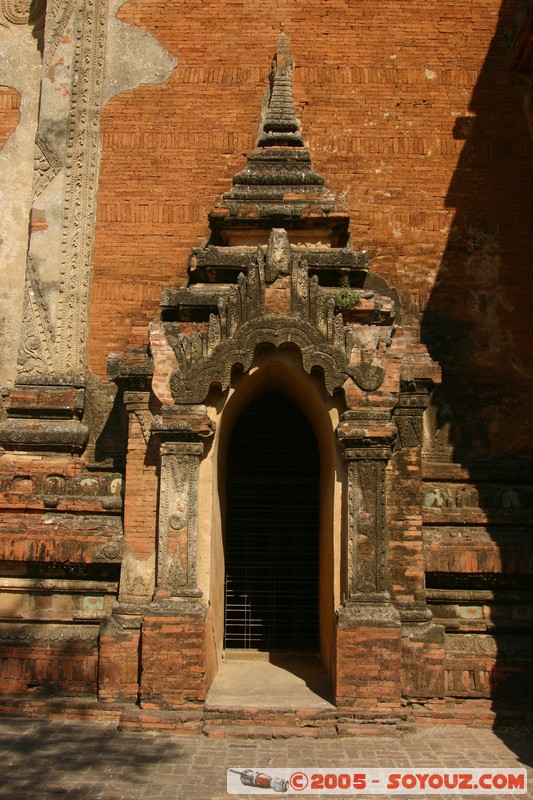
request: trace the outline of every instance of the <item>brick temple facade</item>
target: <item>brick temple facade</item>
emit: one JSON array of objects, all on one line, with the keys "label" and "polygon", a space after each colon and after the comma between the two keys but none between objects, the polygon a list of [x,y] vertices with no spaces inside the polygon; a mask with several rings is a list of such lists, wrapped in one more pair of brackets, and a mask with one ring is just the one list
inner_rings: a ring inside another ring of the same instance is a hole
[{"label": "brick temple facade", "polygon": [[[352,732],[368,727],[440,720],[492,723],[501,715],[521,715],[533,687],[533,432],[529,411],[533,370],[530,263],[533,243],[530,191],[533,157],[529,84],[533,77],[532,12],[529,2],[437,3],[361,2],[154,4],[151,0],[17,3],[2,0],[0,42],[9,56],[0,80],[0,196],[6,213],[0,231],[3,264],[0,435],[0,710],[117,718],[123,726],[197,732],[209,728],[209,691],[222,659],[232,653],[318,654],[334,710],[320,720],[302,710],[300,728]],[[253,712],[258,723],[283,724],[259,708]]]}]

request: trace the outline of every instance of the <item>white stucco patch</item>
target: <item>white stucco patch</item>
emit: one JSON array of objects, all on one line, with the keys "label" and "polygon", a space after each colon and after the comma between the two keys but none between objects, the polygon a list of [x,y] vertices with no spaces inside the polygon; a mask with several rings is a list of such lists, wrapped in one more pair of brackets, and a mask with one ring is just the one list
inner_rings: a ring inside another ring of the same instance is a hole
[{"label": "white stucco patch", "polygon": [[107,48],[104,81],[103,103],[107,103],[113,97],[141,85],[160,84],[168,79],[177,65],[177,60],[166,51],[149,32],[122,22],[115,17],[124,0],[112,0],[109,10]]}]

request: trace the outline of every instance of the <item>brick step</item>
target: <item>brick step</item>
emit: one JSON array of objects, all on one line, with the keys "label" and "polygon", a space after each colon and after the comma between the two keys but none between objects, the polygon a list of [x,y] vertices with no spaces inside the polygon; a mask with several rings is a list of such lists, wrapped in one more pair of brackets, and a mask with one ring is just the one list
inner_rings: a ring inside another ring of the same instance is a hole
[{"label": "brick step", "polygon": [[533,715],[530,710],[531,706],[528,702],[529,698],[519,699],[508,698],[498,701],[481,698],[458,699],[450,698],[444,701],[428,701],[424,703],[413,704],[412,711],[414,721],[417,727],[452,724],[462,726],[485,727],[496,727],[510,725],[533,725]]},{"label": "brick step", "polygon": [[75,720],[84,720],[118,722],[123,708],[122,704],[102,703],[95,699],[78,697],[60,697],[20,695],[0,695],[0,715],[45,718],[60,717]]},{"label": "brick step", "polygon": [[383,710],[368,709],[355,711],[337,710],[337,726],[338,734],[342,736],[363,735],[376,736],[380,735],[393,736],[400,736],[415,729],[411,710],[404,708]]},{"label": "brick step", "polygon": [[147,731],[151,730],[183,735],[194,735],[202,733],[203,721],[203,711],[199,709],[183,710],[168,710],[144,709],[137,707],[130,707],[122,711],[118,726],[120,731]]},{"label": "brick step", "polygon": [[300,708],[296,709],[283,707],[275,708],[264,708],[240,706],[230,707],[226,706],[216,707],[207,705],[204,709],[204,717],[207,721],[215,718],[238,721],[246,724],[255,722],[270,721],[274,723],[279,719],[279,724],[285,724],[285,721],[290,721],[294,724],[307,724],[311,721],[317,723],[321,722],[326,723],[337,718],[338,711],[335,707],[325,708]]},{"label": "brick step", "polygon": [[340,709],[285,709],[207,708],[204,714],[203,734],[211,737],[264,738],[287,738],[300,736],[314,738],[328,738],[340,735],[366,734],[371,735],[399,735],[413,729],[412,716],[409,710],[403,710],[399,712],[365,710],[360,712],[344,711]]},{"label": "brick step", "polygon": [[246,725],[221,724],[214,721],[204,723],[203,732],[208,738],[230,738],[263,739],[313,738],[336,738],[338,733],[335,725],[325,727],[278,725]]},{"label": "brick step", "polygon": [[333,737],[337,735],[336,722],[336,708],[321,709],[313,708],[296,710],[287,708],[269,709],[234,707],[206,707],[204,714],[203,733],[210,737],[231,738],[289,738],[298,736],[316,738]]}]

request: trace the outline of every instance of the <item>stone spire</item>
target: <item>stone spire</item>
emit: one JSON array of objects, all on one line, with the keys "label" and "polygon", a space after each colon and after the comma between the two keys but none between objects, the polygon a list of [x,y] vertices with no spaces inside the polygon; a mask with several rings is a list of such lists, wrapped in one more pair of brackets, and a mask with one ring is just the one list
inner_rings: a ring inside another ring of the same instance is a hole
[{"label": "stone spire", "polygon": [[348,213],[338,208],[335,195],[326,188],[324,178],[313,170],[309,151],[304,142],[295,110],[292,89],[292,77],[293,63],[289,38],[283,32],[278,38],[270,76],[268,105],[260,130],[255,148],[249,157],[245,168],[234,176],[232,189],[222,196],[222,201],[209,215],[213,244],[250,243],[252,235],[258,240],[267,240],[271,228],[285,228],[294,241],[326,241],[335,246],[344,246],[348,238]]},{"label": "stone spire", "polygon": [[277,41],[276,52],[272,66],[271,77],[271,88],[267,114],[257,143],[259,147],[281,146],[304,147],[303,139],[299,130],[299,124],[295,113],[292,89],[292,76],[293,62],[291,56],[290,39],[282,32]]}]

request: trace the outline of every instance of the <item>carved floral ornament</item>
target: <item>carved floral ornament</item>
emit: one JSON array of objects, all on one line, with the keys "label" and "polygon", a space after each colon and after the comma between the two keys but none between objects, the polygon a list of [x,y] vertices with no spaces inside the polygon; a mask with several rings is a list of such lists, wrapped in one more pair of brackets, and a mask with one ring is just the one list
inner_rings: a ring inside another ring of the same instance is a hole
[{"label": "carved floral ornament", "polygon": [[[218,315],[211,314],[206,331],[193,333],[192,338],[182,334],[168,336],[175,353],[178,366],[170,381],[172,396],[178,403],[202,403],[211,385],[218,384],[223,391],[229,387],[232,368],[239,363],[246,372],[252,366],[255,350],[260,344],[271,344],[278,347],[284,344],[295,344],[301,352],[304,369],[309,373],[316,366],[323,370],[327,390],[330,395],[350,378],[364,391],[375,391],[382,384],[385,372],[382,367],[363,358],[363,352],[354,347],[355,337],[352,329],[344,325],[342,316],[334,311],[335,301],[320,288],[316,277],[309,278],[305,258],[291,253],[286,231],[282,229],[273,229],[265,252],[258,247],[256,262],[249,267],[247,276],[241,273],[237,285],[231,287],[227,299],[219,299]],[[284,316],[269,313],[265,300],[267,286],[285,274],[290,277],[290,315]]]},{"label": "carved floral ornament", "polygon": [[7,21],[15,25],[28,24],[35,24],[43,15],[46,8],[46,0],[2,0],[1,5],[2,14]]}]

